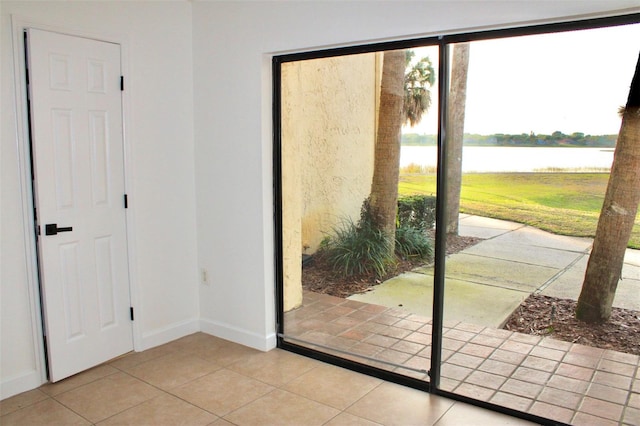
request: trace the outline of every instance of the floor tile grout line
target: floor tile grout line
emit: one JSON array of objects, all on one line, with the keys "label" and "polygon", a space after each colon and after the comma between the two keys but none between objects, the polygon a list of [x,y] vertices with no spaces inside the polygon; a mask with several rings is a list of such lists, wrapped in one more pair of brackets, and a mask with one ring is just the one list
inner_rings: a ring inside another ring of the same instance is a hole
[{"label": "floor tile grout line", "polygon": [[[226,368],[228,366],[223,366],[214,362],[211,362],[221,368],[217,369],[187,381],[170,389],[164,389],[150,382],[127,371],[121,370],[123,373],[152,387],[161,392],[165,395],[177,398],[197,408],[207,412],[219,418],[223,417],[182,398],[171,392],[171,391],[200,379],[224,369],[229,371],[233,371]],[[136,365],[133,368],[151,361],[156,361],[160,358],[174,354],[180,351],[180,349],[176,349],[170,353],[147,360]],[[109,417],[112,417],[130,409],[136,407],[161,396],[160,394],[158,396],[150,398]],[[195,356],[206,361],[204,358],[194,355]],[[233,366],[234,363],[228,364]],[[172,342],[166,343],[171,344]],[[107,420],[104,419],[100,421]],[[234,373],[241,374],[236,372]]]},{"label": "floor tile grout line", "polygon": [[23,406],[19,406],[11,411],[9,412],[4,412],[0,411],[0,419],[6,416],[22,409],[28,408],[33,406],[48,399],[52,399],[52,396],[47,394],[43,392],[38,388],[37,388],[30,391],[26,391],[20,394],[15,395],[6,399],[1,401],[6,401],[10,399],[31,391],[37,391],[43,394],[45,398],[35,401]]},{"label": "floor tile grout line", "polygon": [[459,402],[452,400],[451,399],[452,403],[431,425],[432,426],[438,426],[438,424],[454,407]]},{"label": "floor tile grout line", "polygon": [[[93,424],[96,422],[93,422],[80,413],[76,411],[58,398],[80,388],[87,386],[116,374],[121,373],[128,375],[133,378],[142,381],[142,380],[117,367],[110,365],[110,361],[93,368],[96,368],[107,365],[118,371],[116,371],[94,379],[84,383],[79,384],[62,392],[52,395],[45,392],[38,388],[35,389],[38,390],[46,396],[46,398],[15,410],[8,414],[27,408],[32,407],[38,403],[51,399],[52,400],[89,422],[89,423]],[[46,383],[41,386],[46,386],[50,383]],[[107,419],[100,419],[99,422]],[[153,385],[143,381],[143,382],[153,386]],[[122,411],[127,411],[130,407]],[[134,406],[140,405],[138,403]],[[0,416],[4,418],[4,415]],[[117,413],[113,415],[120,414]]]},{"label": "floor tile grout line", "polygon": [[[281,388],[295,379],[295,378],[278,386],[271,384],[259,379],[234,370],[228,369],[227,366],[222,366],[219,369],[193,379],[182,384],[166,390],[133,375],[128,373],[132,377],[152,386],[165,394],[179,399],[191,405],[207,412],[215,416],[220,419],[224,419],[224,417],[272,393],[276,390],[291,392]],[[241,375],[246,378],[265,384],[272,388],[268,392],[253,400],[227,413],[222,416],[210,411],[204,407],[195,404],[171,392],[179,387],[186,385],[202,378],[220,371],[225,370]],[[160,396],[158,396],[142,402],[136,405],[137,406],[156,398]],[[320,366],[318,365],[303,373],[300,376]],[[233,365],[241,361],[237,361],[229,365]],[[131,407],[127,409],[134,408],[135,407]]]},{"label": "floor tile grout line", "polygon": [[226,417],[260,400],[277,391],[285,392],[307,400],[333,409],[338,411],[338,415],[337,413],[336,416],[340,415],[344,410],[337,408],[320,401],[311,398],[307,396],[291,390],[281,387],[285,385],[290,382],[290,381],[280,386],[276,386],[270,385],[274,388],[268,392],[251,401],[250,401],[222,416],[217,416],[227,421],[232,422],[226,419]]},{"label": "floor tile grout line", "polygon": [[92,425],[94,425],[97,423],[92,421],[85,416],[83,414],[79,413],[72,408],[68,406],[61,401],[52,396],[51,398],[57,403],[64,407],[75,414],[82,418],[88,422]]},{"label": "floor tile grout line", "polygon": [[[345,413],[374,422],[373,421],[360,416],[356,416],[356,415],[348,412],[347,410],[363,399],[385,383],[386,382],[382,381],[366,392],[360,397],[343,409],[341,409],[339,414],[336,417],[343,413]],[[339,367],[337,368],[341,368],[343,367]],[[329,422],[325,422],[325,424],[327,423]]]},{"label": "floor tile grout line", "polygon": [[[110,418],[120,414],[128,410],[139,406],[143,404],[160,396],[159,394],[158,396],[152,397],[133,405],[133,406],[125,408],[125,409],[119,412],[115,413],[108,417],[100,420],[96,422],[91,422],[92,424],[96,424],[104,421]],[[152,387],[165,394],[169,394],[165,390],[134,375],[130,373],[125,371],[120,371],[124,374],[147,385]],[[97,380],[100,380],[109,376],[105,376]]]},{"label": "floor tile grout line", "polygon": [[[283,390],[278,387],[272,385],[272,389],[262,395],[253,400],[249,401],[221,416],[217,414],[213,413],[212,413],[220,418],[230,422],[231,424],[232,422],[231,421],[226,419],[226,417],[232,414],[265,397],[271,394],[277,390]],[[206,410],[209,412],[211,411]],[[253,379],[256,380],[258,379]]]}]

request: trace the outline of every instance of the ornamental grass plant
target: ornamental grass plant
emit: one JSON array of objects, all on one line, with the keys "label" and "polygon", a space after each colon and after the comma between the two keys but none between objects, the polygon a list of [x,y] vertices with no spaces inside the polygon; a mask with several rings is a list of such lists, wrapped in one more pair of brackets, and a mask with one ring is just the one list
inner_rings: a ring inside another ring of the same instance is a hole
[{"label": "ornamental grass plant", "polygon": [[[409,260],[421,259],[430,260],[433,253],[432,243],[426,231],[432,227],[433,223],[430,216],[430,209],[424,206],[430,206],[430,201],[423,196],[412,197],[411,203],[399,201],[400,208],[403,218],[398,217],[395,239],[395,253],[390,255],[390,245],[387,237],[382,230],[376,227],[370,213],[368,199],[363,204],[360,218],[357,223],[350,218],[344,218],[321,243],[318,254],[326,260],[333,270],[346,276],[369,274],[373,273],[379,277],[384,276],[391,266],[395,264],[398,259]],[[411,210],[412,204],[417,210]]]}]

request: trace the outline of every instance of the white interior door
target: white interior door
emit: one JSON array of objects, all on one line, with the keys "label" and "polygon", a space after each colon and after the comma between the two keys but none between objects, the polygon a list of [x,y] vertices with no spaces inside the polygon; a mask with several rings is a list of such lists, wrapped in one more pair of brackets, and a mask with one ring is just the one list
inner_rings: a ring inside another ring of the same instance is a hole
[{"label": "white interior door", "polygon": [[124,171],[120,45],[40,30],[30,29],[28,33],[28,56],[36,215],[40,231],[38,245],[50,379],[54,382],[132,350],[132,334],[124,196]]}]

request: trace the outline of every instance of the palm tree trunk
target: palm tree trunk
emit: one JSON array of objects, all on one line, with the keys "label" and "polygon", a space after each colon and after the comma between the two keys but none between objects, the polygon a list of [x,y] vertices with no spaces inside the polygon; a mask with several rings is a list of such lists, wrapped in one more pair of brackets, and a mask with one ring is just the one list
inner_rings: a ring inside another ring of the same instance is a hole
[{"label": "palm tree trunk", "polygon": [[613,164],[591,254],[589,260],[582,289],[576,309],[576,318],[591,323],[602,323],[609,319],[618,282],[621,278],[621,273],[626,249],[640,202],[640,56],[639,56],[624,113],[615,151]]},{"label": "palm tree trunk", "polygon": [[405,62],[405,52],[401,50],[384,52],[381,83],[380,104],[378,114],[378,124],[374,160],[374,170],[371,189],[370,204],[372,218],[378,228],[382,230],[387,237],[389,242],[390,257],[394,252],[397,205],[401,131],[403,115]]},{"label": "palm tree trunk", "polygon": [[454,45],[453,52],[451,78],[451,86],[449,92],[449,108],[447,121],[446,138],[448,155],[447,164],[447,211],[446,230],[447,234],[458,235],[458,221],[460,206],[460,199],[462,168],[462,159],[467,82],[469,58],[469,43],[462,43]]}]

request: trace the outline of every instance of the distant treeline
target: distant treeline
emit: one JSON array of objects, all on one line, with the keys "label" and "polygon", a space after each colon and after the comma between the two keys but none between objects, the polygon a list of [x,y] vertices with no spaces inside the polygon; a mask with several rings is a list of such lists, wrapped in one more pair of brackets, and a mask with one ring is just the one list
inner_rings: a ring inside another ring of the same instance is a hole
[{"label": "distant treeline", "polygon": [[[529,133],[531,134],[496,134],[490,135],[464,134],[464,146],[500,146],[523,147],[597,147],[614,148],[616,145],[617,135],[585,135],[584,133],[576,132],[569,135],[557,131],[549,135]],[[432,146],[436,145],[437,135],[423,135],[411,133],[402,135],[402,145],[415,146]]]}]

